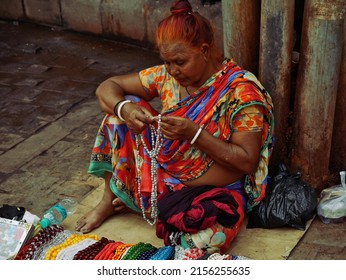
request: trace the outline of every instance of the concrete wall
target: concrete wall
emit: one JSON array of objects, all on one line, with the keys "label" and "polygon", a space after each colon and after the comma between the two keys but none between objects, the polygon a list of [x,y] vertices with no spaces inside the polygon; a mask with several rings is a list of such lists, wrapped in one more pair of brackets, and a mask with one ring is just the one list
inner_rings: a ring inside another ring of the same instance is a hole
[{"label": "concrete wall", "polygon": [[[156,27],[159,21],[169,14],[169,9],[171,5],[172,1],[166,0],[128,0],[124,1],[114,0],[0,0],[0,19],[32,22],[44,25],[53,26],[58,26],[64,29],[93,34],[108,38],[120,40],[146,47],[152,47],[154,44],[154,36]],[[210,5],[202,5],[201,0],[189,0],[195,10],[210,19],[216,31],[216,40],[219,47],[223,49],[222,21],[221,4],[220,2]]]}]

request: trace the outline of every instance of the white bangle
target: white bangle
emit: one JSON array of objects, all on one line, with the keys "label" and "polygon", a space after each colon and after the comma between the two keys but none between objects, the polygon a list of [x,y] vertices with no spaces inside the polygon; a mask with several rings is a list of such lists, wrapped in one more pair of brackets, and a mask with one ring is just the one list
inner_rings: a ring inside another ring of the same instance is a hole
[{"label": "white bangle", "polygon": [[196,133],[190,143],[191,145],[194,144],[197,139],[201,133],[203,129],[202,127],[199,127],[198,131]]},{"label": "white bangle", "polygon": [[125,100],[121,102],[118,106],[117,110],[117,114],[118,118],[122,121],[126,121],[125,120],[121,115],[120,112],[121,114],[121,110],[123,106],[127,103],[133,102],[130,100]]}]

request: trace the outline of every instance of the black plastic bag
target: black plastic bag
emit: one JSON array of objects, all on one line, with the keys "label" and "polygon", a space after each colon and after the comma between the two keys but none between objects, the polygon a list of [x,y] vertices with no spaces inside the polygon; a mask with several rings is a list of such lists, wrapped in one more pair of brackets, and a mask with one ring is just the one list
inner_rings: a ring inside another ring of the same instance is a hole
[{"label": "black plastic bag", "polygon": [[26,210],[24,207],[18,207],[6,204],[5,204],[0,207],[0,217],[12,220],[22,220]]},{"label": "black plastic bag", "polygon": [[256,206],[250,211],[247,228],[274,228],[288,226],[302,230],[305,230],[306,222],[313,217],[318,203],[315,189],[301,181],[301,174],[290,175],[285,165],[281,164],[279,167],[279,172],[268,184],[265,198]]}]

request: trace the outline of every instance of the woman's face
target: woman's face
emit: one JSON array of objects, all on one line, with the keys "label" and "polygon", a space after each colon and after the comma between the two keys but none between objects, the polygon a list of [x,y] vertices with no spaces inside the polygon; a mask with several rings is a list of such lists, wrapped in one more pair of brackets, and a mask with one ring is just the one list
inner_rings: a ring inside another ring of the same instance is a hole
[{"label": "woman's face", "polygon": [[208,79],[210,75],[207,71],[207,57],[203,51],[204,49],[201,47],[200,49],[192,48],[188,45],[183,43],[174,43],[172,44],[166,44],[160,47],[160,55],[165,64],[165,66],[169,74],[175,78],[179,83],[181,85],[185,87],[189,86],[196,87],[200,87]]}]

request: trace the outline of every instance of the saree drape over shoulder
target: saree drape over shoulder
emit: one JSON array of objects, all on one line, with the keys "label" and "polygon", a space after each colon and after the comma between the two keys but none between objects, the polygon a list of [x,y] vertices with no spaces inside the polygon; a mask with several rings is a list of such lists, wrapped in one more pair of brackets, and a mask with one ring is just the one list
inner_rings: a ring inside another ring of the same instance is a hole
[{"label": "saree drape over shoulder", "polygon": [[[273,105],[269,95],[258,81],[255,76],[248,72],[243,70],[232,61],[226,61],[223,68],[207,80],[203,86],[183,100],[179,100],[179,84],[167,72],[164,65],[152,67],[140,72],[139,76],[144,88],[152,98],[158,97],[162,104],[161,115],[186,117],[193,121],[215,137],[228,143],[237,124],[233,117],[244,108],[253,105],[263,106],[263,117],[261,159],[257,171],[253,174],[244,177],[241,183],[247,203],[248,209],[257,204],[264,196],[268,173],[268,165],[273,143]],[[100,127],[92,153],[89,173],[101,176],[107,171],[113,174],[110,184],[113,192],[129,207],[136,211],[140,211],[137,181],[137,176],[141,177],[140,191],[142,196],[145,209],[150,210],[150,197],[152,184],[150,159],[141,142],[139,149],[139,158],[136,151],[135,135],[127,129],[126,125],[119,120],[116,116],[107,114]],[[186,186],[184,182],[195,179],[207,172],[213,163],[213,159],[184,140],[170,140],[164,139],[162,147],[157,157],[157,172],[158,176],[157,181],[159,195],[168,189],[172,191],[180,190]],[[158,115],[157,111],[148,103],[135,96],[125,96],[129,99],[149,109],[153,115]],[[151,149],[151,139],[150,130],[146,129],[142,134],[145,144]],[[140,174],[137,174],[136,163],[140,165]],[[257,126],[256,121],[252,121],[248,126]]]}]

